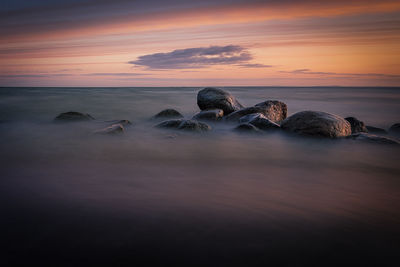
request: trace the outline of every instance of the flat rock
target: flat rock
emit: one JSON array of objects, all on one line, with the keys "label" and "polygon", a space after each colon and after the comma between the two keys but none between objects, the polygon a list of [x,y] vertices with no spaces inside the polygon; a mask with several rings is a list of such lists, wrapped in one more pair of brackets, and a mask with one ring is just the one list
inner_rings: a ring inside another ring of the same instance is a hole
[{"label": "flat rock", "polygon": [[107,127],[99,130],[94,131],[93,133],[95,134],[112,135],[124,133],[124,128],[122,124],[114,124],[112,125]]},{"label": "flat rock", "polygon": [[400,135],[400,123],[396,123],[392,125],[389,129],[389,133],[391,134]]},{"label": "flat rock", "polygon": [[258,128],[251,124],[247,123],[243,123],[234,128],[235,133],[236,132],[247,133],[260,133],[260,130]]},{"label": "flat rock", "polygon": [[161,128],[165,128],[181,130],[187,131],[198,132],[202,132],[211,130],[211,128],[208,124],[201,122],[193,120],[174,119],[176,120],[170,120],[164,121],[156,125],[155,127]]},{"label": "flat rock", "polygon": [[182,118],[183,118],[183,115],[176,110],[174,109],[166,109],[161,111],[152,117],[152,119],[156,120],[165,119]]},{"label": "flat rock", "polygon": [[78,121],[85,121],[94,120],[94,119],[91,115],[79,112],[71,111],[63,113],[62,113],[58,115],[55,119],[57,121],[73,122]]},{"label": "flat rock", "polygon": [[376,135],[368,133],[359,132],[351,135],[348,138],[355,140],[372,143],[389,144],[400,145],[400,142],[396,140],[386,137]]},{"label": "flat rock", "polygon": [[261,115],[256,117],[251,120],[250,120],[249,124],[253,125],[259,129],[264,131],[275,130],[282,128],[279,125],[272,121],[266,118]]},{"label": "flat rock", "polygon": [[194,115],[192,119],[194,120],[203,121],[217,121],[221,120],[224,114],[223,110],[221,109],[213,109],[209,110],[205,110],[198,113]]},{"label": "flat rock", "polygon": [[372,126],[368,126],[367,124],[366,129],[367,129],[369,133],[376,134],[374,133],[379,134],[387,134],[388,132],[384,129]]},{"label": "flat rock", "polygon": [[197,104],[201,110],[212,109],[222,109],[225,115],[229,114],[235,111],[239,110],[244,107],[236,100],[236,98],[226,91],[221,89],[208,87],[210,88],[205,88],[199,91],[197,95]]},{"label": "flat rock", "polygon": [[350,123],[341,117],[336,115],[324,112],[312,111],[303,111],[294,114],[283,121],[281,125],[281,128],[287,131],[309,136],[335,138],[349,136],[351,133],[351,128]]},{"label": "flat rock", "polygon": [[350,123],[351,127],[352,133],[364,132],[368,132],[368,131],[364,123],[364,122],[361,121],[354,117],[346,117],[345,120],[346,120]]},{"label": "flat rock", "polygon": [[239,122],[240,118],[241,118],[247,115],[255,113],[259,113],[263,115],[268,119],[276,123],[286,118],[287,112],[286,104],[279,101],[273,101],[269,100],[258,104],[252,107],[243,108],[228,115],[224,117],[226,121],[231,122]]}]

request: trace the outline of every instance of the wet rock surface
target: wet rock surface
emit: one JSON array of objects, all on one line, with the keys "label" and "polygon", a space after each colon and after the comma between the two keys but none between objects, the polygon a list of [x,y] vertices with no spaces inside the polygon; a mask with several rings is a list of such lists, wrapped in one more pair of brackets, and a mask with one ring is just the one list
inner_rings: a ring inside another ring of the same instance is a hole
[{"label": "wet rock surface", "polygon": [[199,91],[197,95],[197,103],[200,109],[200,110],[213,109],[222,109],[225,115],[229,114],[235,111],[239,110],[244,107],[237,101],[235,97],[228,92],[222,89],[214,88],[208,87],[210,88],[205,88]]},{"label": "wet rock surface", "polygon": [[198,132],[202,132],[211,130],[211,128],[208,124],[201,122],[193,120],[188,120],[179,119],[175,120],[170,120],[162,122],[156,125],[155,127],[161,128],[174,129],[187,131]]},{"label": "wet rock surface", "polygon": [[268,100],[270,101],[265,101],[258,104],[252,107],[243,108],[228,115],[224,117],[226,121],[231,122],[239,122],[241,118],[247,115],[258,113],[264,115],[268,119],[274,122],[279,122],[285,118],[286,118],[287,110],[286,104],[282,102],[276,101],[272,101]]},{"label": "wet rock surface", "polygon": [[366,128],[368,131],[368,133],[377,134],[387,134],[388,132],[384,129],[372,126],[368,126],[367,124]]},{"label": "wet rock surface", "polygon": [[194,120],[203,121],[220,121],[222,118],[224,114],[223,110],[221,109],[213,109],[209,110],[205,110],[198,113],[194,115],[192,119]]},{"label": "wet rock surface", "polygon": [[396,145],[400,145],[400,142],[394,139],[382,136],[380,136],[368,133],[359,132],[351,135],[347,138],[350,138],[354,140],[372,143],[383,144],[389,144]]},{"label": "wet rock surface", "polygon": [[264,131],[273,130],[277,130],[281,128],[279,125],[272,121],[262,116],[258,116],[249,121],[249,124],[253,125],[259,129]]},{"label": "wet rock surface", "polygon": [[260,133],[260,130],[258,128],[251,124],[247,123],[243,123],[234,128],[235,133],[236,132],[245,133]]},{"label": "wet rock surface", "polygon": [[57,116],[54,120],[57,121],[69,122],[84,121],[94,120],[94,118],[89,114],[73,111],[69,111],[69,112],[62,113]]},{"label": "wet rock surface", "polygon": [[364,122],[361,121],[354,117],[346,117],[345,120],[346,120],[350,123],[351,127],[352,133],[364,132],[368,132],[368,131],[364,123]]},{"label": "wet rock surface", "polygon": [[99,130],[94,131],[93,134],[111,135],[121,134],[124,133],[125,130],[123,125],[121,124],[114,124],[112,125],[107,127]]},{"label": "wet rock surface", "polygon": [[349,136],[351,133],[351,127],[349,122],[342,118],[336,115],[324,112],[314,111],[303,111],[294,114],[283,121],[281,125],[282,129],[291,132],[303,135],[319,137],[335,138]]},{"label": "wet rock surface", "polygon": [[152,117],[153,120],[169,119],[176,118],[183,118],[183,115],[176,110],[174,109],[166,109],[161,111]]},{"label": "wet rock surface", "polygon": [[400,135],[400,123],[396,123],[392,125],[389,129],[389,133],[392,134],[396,135]]}]

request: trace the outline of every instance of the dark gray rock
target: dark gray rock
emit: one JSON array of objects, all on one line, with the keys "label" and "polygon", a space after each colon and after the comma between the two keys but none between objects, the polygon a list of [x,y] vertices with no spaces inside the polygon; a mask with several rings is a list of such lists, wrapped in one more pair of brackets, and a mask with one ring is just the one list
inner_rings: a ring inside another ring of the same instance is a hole
[{"label": "dark gray rock", "polygon": [[153,120],[167,119],[171,119],[176,118],[176,119],[181,118],[183,118],[183,115],[176,110],[174,109],[166,109],[164,110],[163,110],[152,117]]},{"label": "dark gray rock", "polygon": [[124,133],[124,128],[122,124],[114,124],[112,125],[107,127],[103,129],[97,130],[92,133],[96,134],[111,135],[112,135]]},{"label": "dark gray rock", "polygon": [[165,128],[181,130],[187,131],[198,132],[202,132],[211,130],[211,128],[208,124],[201,122],[193,120],[188,120],[176,119],[174,120],[168,120],[160,123],[155,126],[156,127],[161,128]]},{"label": "dark gray rock", "polygon": [[212,109],[222,109],[225,115],[229,114],[244,107],[237,101],[235,97],[228,92],[224,90],[216,88],[204,88],[198,92],[197,97],[197,104],[201,110]]},{"label": "dark gray rock", "polygon": [[345,120],[346,120],[350,123],[351,127],[352,133],[364,132],[368,132],[368,131],[364,123],[364,122],[361,121],[354,117],[346,117]]},{"label": "dark gray rock", "polygon": [[387,134],[388,132],[384,129],[372,126],[366,126],[366,130],[367,129],[369,133],[376,134]]},{"label": "dark gray rock", "polygon": [[351,128],[350,123],[341,117],[336,115],[324,112],[312,111],[303,111],[294,114],[283,121],[281,125],[281,128],[288,131],[304,135],[320,137],[324,137],[333,138],[349,136],[351,133]]},{"label": "dark gray rock", "polygon": [[396,135],[400,135],[400,123],[395,123],[397,124],[393,124],[389,129],[389,133],[392,134]]},{"label": "dark gray rock", "polygon": [[250,114],[243,116],[240,118],[239,119],[239,123],[247,123],[249,122],[253,119],[257,117],[267,118],[262,114],[260,113],[253,113],[251,114]]},{"label": "dark gray rock", "polygon": [[399,145],[400,145],[400,142],[396,140],[386,137],[375,135],[368,133],[359,132],[351,135],[347,138],[350,138],[354,140],[372,143],[386,144]]},{"label": "dark gray rock", "polygon": [[94,119],[91,115],[73,111],[69,111],[69,112],[62,113],[58,115],[55,119],[55,121],[76,122],[77,121],[85,121],[94,120]]},{"label": "dark gray rock", "polygon": [[258,128],[251,124],[247,123],[243,123],[234,128],[235,133],[236,132],[245,133],[260,133],[260,130]]},{"label": "dark gray rock", "polygon": [[262,116],[259,116],[254,118],[248,123],[252,125],[253,125],[259,129],[265,131],[277,130],[281,127],[277,124],[266,118]]},{"label": "dark gray rock", "polygon": [[224,114],[223,110],[221,109],[214,109],[210,110],[205,110],[198,113],[194,115],[192,119],[194,120],[205,121],[217,121],[221,120]]},{"label": "dark gray rock", "polygon": [[234,112],[224,117],[226,121],[231,122],[239,122],[240,118],[250,114],[257,113],[263,114],[266,118],[274,122],[279,122],[286,117],[287,111],[286,104],[278,101],[266,101],[256,105],[256,106],[244,108]]},{"label": "dark gray rock", "polygon": [[124,126],[128,126],[133,124],[128,120],[113,120],[111,121],[105,121],[105,122],[110,124],[111,125],[116,124],[120,124]]}]

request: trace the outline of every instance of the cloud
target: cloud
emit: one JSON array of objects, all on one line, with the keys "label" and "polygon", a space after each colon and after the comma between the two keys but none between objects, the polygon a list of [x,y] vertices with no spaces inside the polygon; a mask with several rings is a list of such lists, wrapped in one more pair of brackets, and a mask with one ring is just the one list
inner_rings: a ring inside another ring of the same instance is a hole
[{"label": "cloud", "polygon": [[81,74],[84,76],[123,76],[121,77],[128,76],[138,76],[149,75],[151,74],[143,73],[89,73],[85,74]]},{"label": "cloud", "polygon": [[394,78],[400,78],[400,75],[394,74],[373,73],[348,73],[328,72],[320,72],[312,71],[309,69],[295,69],[297,70],[287,71],[279,71],[282,73],[297,74],[316,75],[335,76],[339,76],[360,77],[375,77]]},{"label": "cloud", "polygon": [[236,65],[243,68],[270,68],[274,66],[272,65],[259,64],[255,63],[245,63],[247,64],[242,64]]},{"label": "cloud", "polygon": [[253,59],[252,55],[243,47],[235,45],[230,45],[226,46],[215,46],[194,48],[180,49],[165,53],[158,53],[140,56],[135,60],[128,62],[137,66],[143,66],[149,69],[188,69],[203,68],[212,65],[229,65],[244,64]]}]

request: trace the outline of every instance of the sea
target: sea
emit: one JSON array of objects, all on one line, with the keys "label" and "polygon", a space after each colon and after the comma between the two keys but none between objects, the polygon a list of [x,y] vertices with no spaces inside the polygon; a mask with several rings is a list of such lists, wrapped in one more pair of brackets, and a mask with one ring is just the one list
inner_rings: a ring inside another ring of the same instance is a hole
[{"label": "sea", "polygon": [[[332,139],[309,138],[276,132],[260,135],[240,134],[232,130],[234,125],[222,123],[210,123],[212,130],[205,133],[180,132],[156,128],[152,116],[165,108],[174,108],[189,119],[199,111],[196,101],[197,93],[203,87],[62,88],[15,88],[1,87],[0,95],[0,266],[400,266],[400,146],[365,142],[348,139]],[[288,115],[305,110],[325,111],[344,117],[353,116],[369,125],[386,129],[400,121],[400,88],[356,87],[221,87],[233,94],[245,107],[269,100],[280,100],[288,105]],[[59,113],[75,111],[91,114],[96,120],[76,123],[55,123],[54,119]],[[111,121],[125,119],[131,122],[122,135],[94,135],[94,131],[106,127]]]}]

